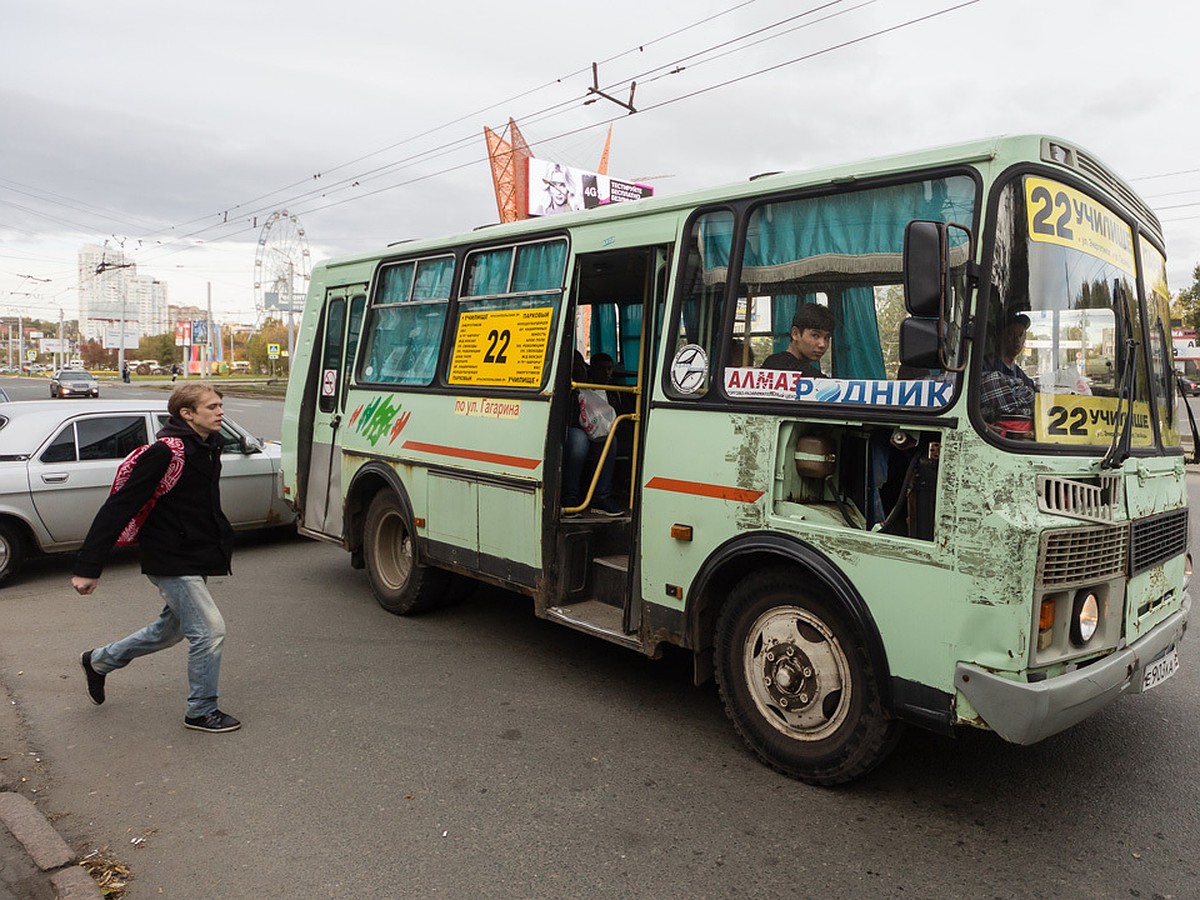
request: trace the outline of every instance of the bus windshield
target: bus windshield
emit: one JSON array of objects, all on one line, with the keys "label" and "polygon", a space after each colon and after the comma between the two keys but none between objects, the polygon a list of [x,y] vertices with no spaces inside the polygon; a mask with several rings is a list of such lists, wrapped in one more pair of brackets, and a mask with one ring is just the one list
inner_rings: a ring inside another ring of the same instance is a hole
[{"label": "bus windshield", "polygon": [[[991,431],[1006,439],[1102,447],[1111,444],[1116,426],[1132,406],[1131,448],[1154,445],[1151,398],[1156,393],[1149,378],[1137,289],[1133,229],[1113,211],[1082,191],[1042,177],[1027,175],[1013,180],[1001,192],[998,204],[990,299],[984,308],[986,335],[976,363],[981,369],[976,400],[981,419]],[[1163,349],[1154,345],[1148,358],[1160,360]]]}]

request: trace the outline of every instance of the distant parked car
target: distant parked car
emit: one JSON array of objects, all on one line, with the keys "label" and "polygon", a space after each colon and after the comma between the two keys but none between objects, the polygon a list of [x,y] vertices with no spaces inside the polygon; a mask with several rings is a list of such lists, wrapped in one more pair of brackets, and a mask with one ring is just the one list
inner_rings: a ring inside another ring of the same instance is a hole
[{"label": "distant parked car", "polygon": [[[76,550],[81,545],[96,512],[107,497],[118,465],[131,451],[151,440],[168,418],[166,402],[126,400],[74,406],[45,401],[0,402],[0,585],[17,571],[30,554]],[[260,442],[226,417],[220,435],[223,441],[221,495],[223,510],[236,530],[246,530],[286,525],[294,521],[294,512],[281,500],[280,444]]]},{"label": "distant parked car", "polygon": [[1186,374],[1181,370],[1177,372],[1178,381],[1181,390],[1185,395],[1192,396],[1200,395],[1200,374]]},{"label": "distant parked car", "polygon": [[55,372],[50,383],[50,398],[85,397],[99,397],[99,382],[86,370],[67,368]]}]

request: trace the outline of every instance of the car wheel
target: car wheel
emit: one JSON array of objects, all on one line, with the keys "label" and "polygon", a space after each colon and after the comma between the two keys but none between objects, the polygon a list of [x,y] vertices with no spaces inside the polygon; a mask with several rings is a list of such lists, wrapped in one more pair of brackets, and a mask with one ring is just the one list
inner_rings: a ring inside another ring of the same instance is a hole
[{"label": "car wheel", "polygon": [[0,526],[0,585],[4,584],[12,575],[19,571],[25,560],[27,553],[26,539],[18,526],[8,521],[1,521]]},{"label": "car wheel", "polygon": [[421,612],[439,605],[444,601],[449,573],[417,562],[416,546],[406,511],[397,496],[389,490],[382,490],[372,499],[365,521],[363,550],[366,566],[374,595],[380,606],[392,614],[405,615]]},{"label": "car wheel", "polygon": [[878,765],[893,749],[901,731],[900,723],[888,717],[882,707],[879,682],[861,637],[834,604],[802,589],[806,574],[794,568],[780,567],[761,571],[744,579],[729,596],[718,621],[716,641],[716,676],[727,713],[749,747],[767,764],[784,774],[812,784],[833,785],[855,780]]}]

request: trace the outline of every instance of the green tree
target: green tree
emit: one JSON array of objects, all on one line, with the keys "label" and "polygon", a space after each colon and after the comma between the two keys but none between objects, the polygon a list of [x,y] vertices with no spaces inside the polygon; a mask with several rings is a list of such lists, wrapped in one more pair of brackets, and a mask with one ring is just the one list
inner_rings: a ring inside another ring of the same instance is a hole
[{"label": "green tree", "polygon": [[1193,271],[1193,284],[1189,287],[1180,291],[1176,296],[1172,306],[1172,311],[1181,321],[1182,327],[1200,330],[1200,265],[1196,265]]},{"label": "green tree", "polygon": [[259,330],[247,340],[246,357],[251,365],[251,373],[274,373],[281,376],[287,374],[287,359],[282,357],[273,362],[269,359],[268,344],[279,344],[282,350],[287,348],[287,329],[280,319],[266,319]]},{"label": "green tree", "polygon": [[182,359],[182,350],[175,345],[175,337],[173,332],[143,337],[139,340],[138,359],[157,359],[162,366],[169,368],[172,363],[179,363]]}]

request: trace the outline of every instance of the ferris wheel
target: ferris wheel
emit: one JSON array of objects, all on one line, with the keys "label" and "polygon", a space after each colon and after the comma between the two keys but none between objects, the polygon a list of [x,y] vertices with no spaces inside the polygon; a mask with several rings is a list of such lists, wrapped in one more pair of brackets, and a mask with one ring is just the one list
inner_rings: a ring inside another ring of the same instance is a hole
[{"label": "ferris wheel", "polygon": [[302,312],[311,273],[311,260],[306,234],[296,215],[282,209],[271,214],[266,221],[259,236],[255,259],[254,297],[256,317],[260,324],[266,317],[285,318],[290,314]]}]

